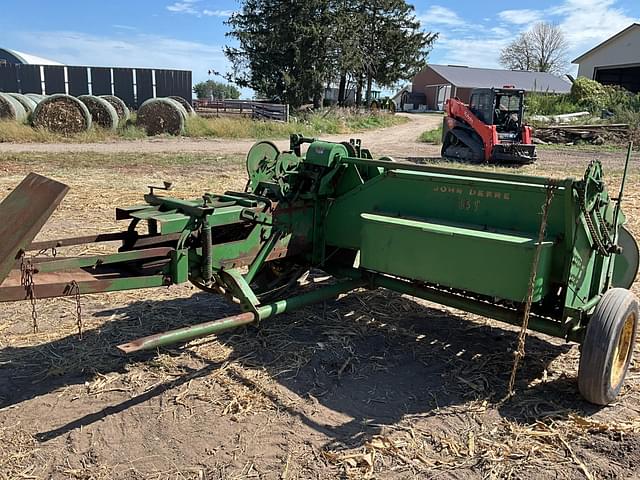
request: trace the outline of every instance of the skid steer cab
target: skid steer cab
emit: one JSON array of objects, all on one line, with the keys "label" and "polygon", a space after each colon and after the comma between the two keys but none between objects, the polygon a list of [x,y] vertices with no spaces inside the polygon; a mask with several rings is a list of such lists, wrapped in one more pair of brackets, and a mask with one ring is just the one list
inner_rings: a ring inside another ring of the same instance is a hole
[{"label": "skid steer cab", "polygon": [[535,146],[532,142],[531,128],[523,124],[524,106],[524,89],[506,88],[484,88],[472,90],[469,106],[457,98],[449,99],[446,104],[446,115],[443,122],[442,156],[451,159],[477,163],[526,164],[535,162],[537,158]]}]

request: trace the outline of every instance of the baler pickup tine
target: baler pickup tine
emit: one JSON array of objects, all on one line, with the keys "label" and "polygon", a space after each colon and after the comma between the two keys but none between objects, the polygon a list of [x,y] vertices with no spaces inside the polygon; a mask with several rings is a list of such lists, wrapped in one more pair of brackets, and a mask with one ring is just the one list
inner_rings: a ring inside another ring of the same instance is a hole
[{"label": "baler pickup tine", "polygon": [[69,186],[31,172],[0,204],[0,237],[3,241],[0,245],[0,283],[2,283],[13,268],[16,260],[27,249],[48,219],[69,190]]}]

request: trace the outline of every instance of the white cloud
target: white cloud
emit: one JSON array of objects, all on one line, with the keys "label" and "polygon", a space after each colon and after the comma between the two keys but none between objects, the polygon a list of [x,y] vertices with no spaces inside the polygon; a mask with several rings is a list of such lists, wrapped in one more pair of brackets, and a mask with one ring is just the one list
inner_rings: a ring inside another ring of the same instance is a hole
[{"label": "white cloud", "polygon": [[505,28],[501,27],[494,27],[490,29],[491,33],[492,33],[497,36],[504,37],[511,35],[511,31]]},{"label": "white cloud", "polygon": [[418,18],[422,24],[426,26],[431,25],[462,26],[466,23],[463,19],[459,17],[457,13],[446,7],[435,5],[429,8],[426,12],[418,15]]},{"label": "white cloud", "polygon": [[217,9],[213,10],[205,8],[203,9],[198,8],[198,3],[202,0],[183,0],[172,3],[165,8],[172,13],[193,15],[199,17],[205,16],[225,18],[229,17],[234,13],[233,10],[223,9]]},{"label": "white cloud", "polygon": [[[453,12],[454,17],[443,15],[439,16],[452,24],[441,23],[448,26],[436,42],[434,50],[429,59],[435,63],[452,64],[499,68],[499,51],[520,33],[538,21],[547,21],[558,25],[565,35],[569,46],[568,53],[570,61],[638,20],[630,16],[620,5],[620,0],[560,0],[557,6],[542,10],[529,9],[505,10],[499,12],[498,17],[504,23],[494,27],[495,20],[487,19],[483,20],[484,26],[472,28]],[[425,23],[435,23],[434,16],[429,16]],[[461,23],[466,28],[456,28]]]},{"label": "white cloud", "polygon": [[559,26],[563,31],[570,46],[570,52],[573,59],[615,34],[624,29],[637,20],[630,16],[621,8],[617,7],[617,0],[565,0],[561,6],[552,9],[551,14],[559,18]]},{"label": "white cloud", "polygon": [[[437,42],[433,53],[432,60],[438,59],[433,63],[439,63],[451,65],[462,65],[474,67],[493,68],[500,68],[498,60],[500,50],[511,40],[511,36],[507,30],[500,35],[496,35],[495,32],[485,37],[475,36],[453,37],[441,34]],[[506,31],[507,35],[503,35]]]},{"label": "white cloud", "polygon": [[525,9],[520,9],[516,10],[507,10],[501,11],[498,15],[500,19],[506,22],[517,25],[529,25],[536,22],[541,20],[543,16],[543,12],[537,10]]},{"label": "white cloud", "polygon": [[166,9],[169,11],[176,13],[183,13],[187,14],[200,15],[199,11],[193,5],[200,0],[182,0],[184,1],[179,1],[167,6]]},{"label": "white cloud", "polygon": [[203,9],[202,14],[206,16],[220,17],[224,18],[229,17],[235,12],[232,10],[213,10]]},{"label": "white cloud", "polygon": [[132,31],[137,30],[137,28],[133,26],[117,24],[112,25],[113,28],[121,30],[125,30]]}]

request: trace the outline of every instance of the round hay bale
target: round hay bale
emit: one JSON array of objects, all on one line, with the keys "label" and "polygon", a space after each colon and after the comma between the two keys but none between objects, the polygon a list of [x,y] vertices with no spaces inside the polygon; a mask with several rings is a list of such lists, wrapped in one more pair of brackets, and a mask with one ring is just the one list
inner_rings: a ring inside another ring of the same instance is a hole
[{"label": "round hay bale", "polygon": [[74,97],[63,94],[55,94],[44,99],[38,104],[33,114],[32,123],[35,128],[42,128],[66,135],[86,131],[90,129],[92,123],[91,114],[83,102]]},{"label": "round hay bale", "polygon": [[166,98],[156,98],[145,101],[138,110],[137,119],[137,124],[145,129],[148,135],[155,135],[167,133],[174,135],[180,135],[184,133],[185,121],[187,115],[185,110],[177,101]]},{"label": "round hay bale", "polygon": [[37,105],[35,101],[25,95],[17,93],[9,93],[8,95],[12,97],[20,103],[24,108],[28,116],[32,115]]},{"label": "round hay bale", "polygon": [[99,97],[90,95],[83,95],[78,97],[78,100],[85,104],[91,115],[92,121],[93,124],[105,129],[112,130],[116,130],[119,122],[119,117],[114,107],[107,101]]},{"label": "round hay bale", "polygon": [[165,100],[173,103],[175,107],[179,110],[185,121],[186,123],[186,121],[189,116],[188,112],[180,102],[168,97],[164,97]]},{"label": "round hay bale", "polygon": [[32,100],[37,104],[45,98],[47,97],[44,95],[33,93],[26,93],[28,94],[24,94],[24,95]]},{"label": "round hay bale", "polygon": [[168,98],[176,101],[181,104],[189,116],[194,116],[197,114],[196,113],[191,104],[191,103],[182,97],[178,96],[170,96],[166,98]]},{"label": "round hay bale", "polygon": [[8,94],[0,93],[0,119],[5,120],[12,120],[23,123],[27,120],[27,113],[21,103]]},{"label": "round hay bale", "polygon": [[113,95],[102,95],[100,97],[112,105],[116,111],[118,115],[120,125],[124,125],[130,118],[130,111],[124,101],[118,97]]}]

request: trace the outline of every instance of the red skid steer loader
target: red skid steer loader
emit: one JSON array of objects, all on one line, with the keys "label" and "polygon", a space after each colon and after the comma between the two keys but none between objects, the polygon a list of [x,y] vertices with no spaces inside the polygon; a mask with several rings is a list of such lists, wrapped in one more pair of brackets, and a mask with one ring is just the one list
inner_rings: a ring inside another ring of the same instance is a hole
[{"label": "red skid steer loader", "polygon": [[523,124],[524,104],[524,90],[505,87],[500,89],[494,88],[473,89],[470,104],[467,105],[457,98],[447,100],[445,111],[446,115],[443,121],[442,154],[444,158],[476,163],[521,164],[534,163],[537,158],[536,149],[532,142],[531,128]]}]

